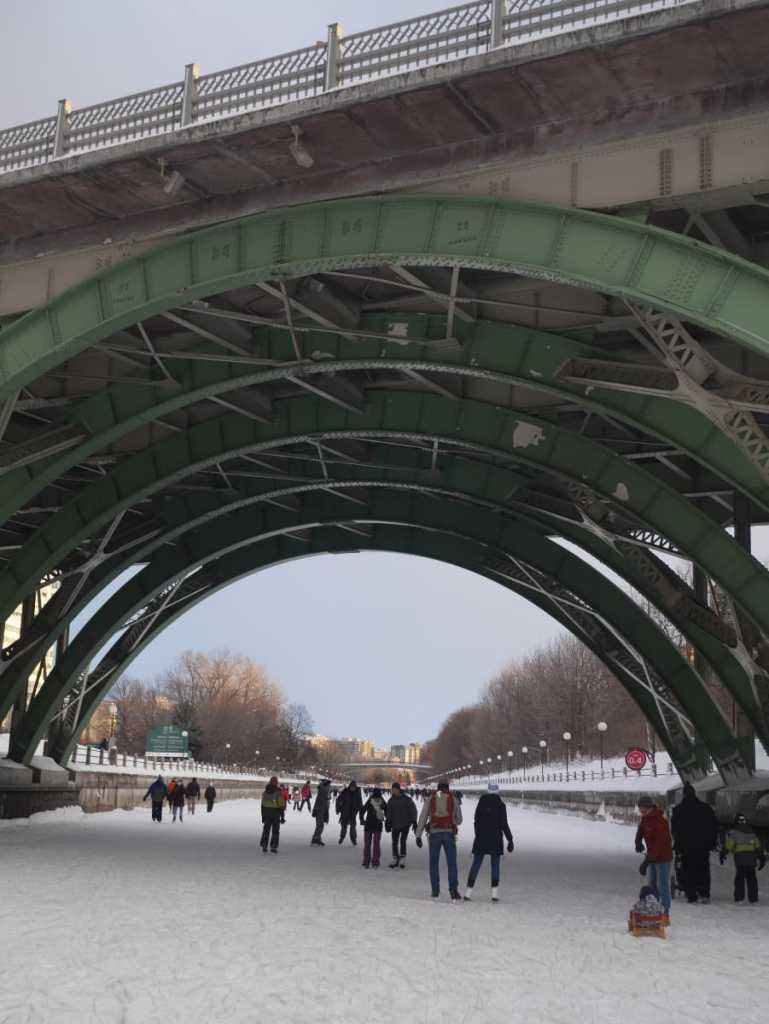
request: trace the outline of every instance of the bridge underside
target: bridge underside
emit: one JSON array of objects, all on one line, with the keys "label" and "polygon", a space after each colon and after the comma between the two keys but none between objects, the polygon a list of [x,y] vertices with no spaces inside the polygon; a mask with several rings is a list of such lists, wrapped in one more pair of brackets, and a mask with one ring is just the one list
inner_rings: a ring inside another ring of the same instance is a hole
[{"label": "bridge underside", "polygon": [[[322,204],[266,214],[194,234],[105,272],[5,326],[0,335],[0,621],[22,604],[22,637],[3,649],[0,667],[0,720],[11,711],[10,757],[28,763],[44,734],[53,757],[65,758],[93,711],[140,650],[189,607],[235,579],[290,558],[367,549],[402,551],[451,562],[496,580],[545,609],[596,652],[641,707],[685,776],[702,776],[711,757],[726,779],[751,772],[754,734],[769,749],[769,575],[750,554],[750,529],[769,515],[769,272],[689,233],[676,234],[625,218],[536,204],[400,196]],[[127,570],[138,568],[70,639],[70,623]],[[617,587],[594,567],[597,560],[628,585]]]}]

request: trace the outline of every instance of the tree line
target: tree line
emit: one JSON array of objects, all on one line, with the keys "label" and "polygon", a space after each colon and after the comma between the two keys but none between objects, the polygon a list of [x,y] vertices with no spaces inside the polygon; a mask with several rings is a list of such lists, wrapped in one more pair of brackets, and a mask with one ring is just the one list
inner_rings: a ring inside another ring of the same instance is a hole
[{"label": "tree line", "polygon": [[191,753],[197,760],[252,767],[266,765],[274,768],[280,764],[296,767],[327,764],[335,755],[333,750],[317,751],[305,738],[314,731],[312,719],[305,705],[289,703],[279,687],[269,677],[265,669],[249,658],[226,651],[211,653],[185,652],[169,670],[149,681],[126,677],[119,680],[108,699],[117,705],[115,732],[119,748],[130,754],[144,754],[147,734],[155,726],[173,724],[188,732]]},{"label": "tree line", "polygon": [[600,659],[573,636],[563,635],[525,658],[513,660],[485,685],[477,702],[453,712],[445,721],[437,737],[429,744],[427,757],[439,773],[466,764],[478,765],[480,759],[502,754],[502,766],[508,768],[507,750],[513,750],[513,764],[516,768],[522,765],[522,746],[529,747],[528,764],[539,762],[539,741],[546,740],[549,759],[556,761],[564,760],[565,745],[562,737],[564,732],[571,733],[570,756],[598,756],[600,740],[597,726],[600,721],[607,724],[604,749],[606,755],[620,753],[635,745],[650,746],[652,741],[644,715]]}]

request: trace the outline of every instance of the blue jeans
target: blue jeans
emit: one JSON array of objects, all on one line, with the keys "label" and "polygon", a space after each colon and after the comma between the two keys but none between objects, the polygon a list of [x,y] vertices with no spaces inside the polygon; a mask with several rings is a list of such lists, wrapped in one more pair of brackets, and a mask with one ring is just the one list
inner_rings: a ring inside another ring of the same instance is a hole
[{"label": "blue jeans", "polygon": [[436,895],[440,889],[440,873],[439,869],[441,849],[445,850],[448,872],[449,891],[458,889],[458,876],[456,846],[456,838],[452,832],[431,832],[429,839],[430,877],[432,892]]},{"label": "blue jeans", "polygon": [[671,890],[670,886],[672,862],[652,863],[647,866],[647,881],[656,888],[660,902],[662,903],[666,913],[669,913],[671,906]]},{"label": "blue jeans", "polygon": [[[482,853],[475,853],[468,877],[468,887],[472,888],[475,884],[476,879],[486,855]],[[490,855],[491,867],[491,883],[492,887],[498,887],[500,879],[500,855]]]}]

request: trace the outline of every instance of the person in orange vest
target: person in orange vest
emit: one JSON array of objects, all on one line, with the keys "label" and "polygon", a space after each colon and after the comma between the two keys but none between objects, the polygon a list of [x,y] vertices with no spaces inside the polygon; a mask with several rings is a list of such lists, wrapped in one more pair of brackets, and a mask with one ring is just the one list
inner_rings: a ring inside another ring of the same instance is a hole
[{"label": "person in orange vest", "polygon": [[416,844],[420,849],[423,844],[421,836],[425,829],[429,829],[429,866],[432,898],[437,899],[440,894],[440,854],[442,849],[445,853],[448,872],[449,891],[452,900],[460,900],[456,845],[456,837],[462,818],[460,803],[449,790],[448,780],[441,780],[438,784],[436,792],[425,801],[416,827]]}]

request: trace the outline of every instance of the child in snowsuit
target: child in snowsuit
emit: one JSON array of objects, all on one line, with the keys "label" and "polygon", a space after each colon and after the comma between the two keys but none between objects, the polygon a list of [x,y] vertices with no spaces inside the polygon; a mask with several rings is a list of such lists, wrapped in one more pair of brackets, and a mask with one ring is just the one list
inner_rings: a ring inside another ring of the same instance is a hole
[{"label": "child in snowsuit", "polygon": [[760,871],[765,866],[766,858],[762,842],[749,825],[744,814],[738,814],[735,819],[734,826],[726,835],[723,849],[720,854],[720,863],[724,863],[728,854],[733,854],[735,863],[734,898],[735,904],[744,902],[746,886],[749,903],[753,904],[758,901],[758,883],[756,875],[756,865]]},{"label": "child in snowsuit", "polygon": [[362,865],[365,869],[371,867],[377,869],[380,864],[381,837],[385,815],[386,806],[380,789],[375,787],[360,812],[360,822],[364,829],[364,847]]}]

